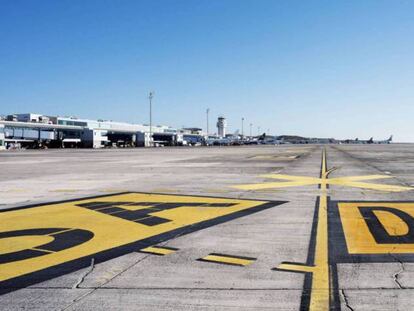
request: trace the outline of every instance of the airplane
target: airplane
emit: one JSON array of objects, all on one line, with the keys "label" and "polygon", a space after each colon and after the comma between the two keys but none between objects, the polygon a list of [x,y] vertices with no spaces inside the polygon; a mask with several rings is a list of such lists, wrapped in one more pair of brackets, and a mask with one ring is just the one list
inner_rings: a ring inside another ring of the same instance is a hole
[{"label": "airplane", "polygon": [[388,144],[392,142],[393,135],[391,135],[389,139],[376,141],[375,141],[372,136],[369,140],[360,140],[357,138],[353,139],[355,140],[349,139],[347,139],[341,142],[348,144]]},{"label": "airplane", "polygon": [[278,137],[277,136],[267,135],[264,133],[259,139],[261,143],[261,144],[270,145],[278,145],[283,143],[283,139],[278,139]]},{"label": "airplane", "polygon": [[341,142],[348,144],[369,144],[373,143],[373,137],[372,137],[368,140],[360,140],[359,138],[351,139],[347,139]]},{"label": "airplane", "polygon": [[390,144],[392,142],[393,136],[392,134],[388,139],[385,140],[373,141],[370,143],[377,144]]},{"label": "airplane", "polygon": [[357,138],[352,142],[351,140],[351,143],[360,144],[369,144],[373,143],[373,137],[369,138],[371,139],[365,140],[361,140],[358,138]]}]

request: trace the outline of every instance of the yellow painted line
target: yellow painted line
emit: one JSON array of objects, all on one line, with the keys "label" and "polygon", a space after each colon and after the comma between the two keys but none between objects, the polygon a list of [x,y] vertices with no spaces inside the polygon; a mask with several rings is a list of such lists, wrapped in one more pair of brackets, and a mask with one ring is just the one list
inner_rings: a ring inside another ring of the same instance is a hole
[{"label": "yellow painted line", "polygon": [[328,182],[330,183],[328,184],[345,186],[359,188],[389,192],[399,192],[413,190],[414,188],[410,187],[393,185],[382,184],[378,184],[359,182],[348,181],[344,182],[333,179]]},{"label": "yellow painted line", "polygon": [[331,293],[330,282],[330,270],[328,258],[328,218],[327,207],[328,209],[326,189],[327,191],[327,184],[326,180],[330,171],[327,170],[326,155],[326,150],[324,150],[322,156],[322,164],[320,189],[322,193],[320,197],[318,211],[318,219],[316,233],[315,253],[314,260],[314,265],[310,266],[291,263],[282,263],[276,268],[279,270],[302,272],[308,272],[312,273],[312,285],[310,295],[310,300],[309,311],[328,311],[330,308],[330,297]]},{"label": "yellow painted line", "polygon": [[243,257],[228,255],[212,253],[207,256],[200,259],[198,260],[201,261],[219,263],[233,265],[242,266],[246,266],[251,264],[257,259],[248,257]]},{"label": "yellow painted line", "polygon": [[166,247],[159,247],[152,246],[140,250],[140,252],[148,253],[158,255],[168,255],[173,253],[177,251],[178,249]]},{"label": "yellow painted line", "polygon": [[266,189],[281,188],[299,186],[306,186],[311,185],[318,184],[318,182],[308,181],[294,181],[290,182],[273,182],[261,183],[245,185],[239,185],[233,186],[231,187],[243,190],[257,190]]},{"label": "yellow painted line", "polygon": [[263,175],[259,175],[262,177],[268,178],[285,180],[298,181],[307,181],[311,182],[319,183],[321,179],[319,178],[312,177],[308,176],[298,176],[282,174],[265,174]]},{"label": "yellow painted line", "polygon": [[360,176],[346,176],[342,177],[330,178],[329,181],[332,182],[332,180],[339,181],[347,182],[348,181],[352,181],[369,180],[382,179],[386,179],[393,178],[393,176],[385,175],[362,175]]},{"label": "yellow painted line", "polygon": [[300,272],[313,272],[315,267],[314,266],[302,265],[297,264],[293,263],[282,263],[276,268],[279,270],[284,270]]},{"label": "yellow painted line", "polygon": [[[328,311],[330,306],[330,270],[328,258],[328,218],[327,207],[328,209],[326,190],[326,183],[321,183],[321,189],[322,193],[320,197],[318,212],[318,219],[316,237],[314,266],[315,265],[312,275],[312,287],[309,310],[312,311],[319,311],[324,310]],[[327,179],[328,175],[326,157],[326,150],[324,149],[322,157],[322,166],[321,179]]]},{"label": "yellow painted line", "polygon": [[312,284],[312,289],[309,310],[329,310],[330,296],[330,270],[328,258],[328,229],[327,198],[326,194],[321,195],[318,214],[318,220],[316,237],[315,258],[315,267],[313,271]]},{"label": "yellow painted line", "polygon": [[304,176],[293,176],[282,174],[268,174],[259,176],[264,178],[286,180],[279,182],[269,182],[231,186],[234,188],[245,190],[254,190],[273,189],[291,187],[315,185],[323,184],[326,185],[334,185],[367,189],[391,192],[398,192],[412,190],[414,189],[413,187],[402,186],[396,185],[378,184],[361,182],[361,180],[366,180],[385,179],[392,178],[392,176],[384,175],[374,175],[352,176],[332,178],[328,179],[328,175],[336,168],[333,168],[328,171],[325,171],[323,176],[319,178]]}]

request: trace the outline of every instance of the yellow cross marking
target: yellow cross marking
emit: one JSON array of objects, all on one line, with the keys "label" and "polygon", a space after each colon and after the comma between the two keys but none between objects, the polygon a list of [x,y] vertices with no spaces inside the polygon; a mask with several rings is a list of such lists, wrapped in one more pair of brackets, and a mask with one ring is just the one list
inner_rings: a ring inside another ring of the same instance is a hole
[{"label": "yellow cross marking", "polygon": [[332,178],[328,179],[323,177],[319,178],[303,176],[295,176],[280,174],[267,174],[260,177],[282,180],[287,180],[282,182],[270,182],[254,184],[236,185],[231,187],[243,190],[253,190],[272,189],[298,186],[321,185],[334,185],[351,187],[392,192],[398,192],[410,190],[414,188],[404,186],[381,184],[367,183],[361,181],[392,178],[392,176],[382,175],[371,175],[353,176]]}]

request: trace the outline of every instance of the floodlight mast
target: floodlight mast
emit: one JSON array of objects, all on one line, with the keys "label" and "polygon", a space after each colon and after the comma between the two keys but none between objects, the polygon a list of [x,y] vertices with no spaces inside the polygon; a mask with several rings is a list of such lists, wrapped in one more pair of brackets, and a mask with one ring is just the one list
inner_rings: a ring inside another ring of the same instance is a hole
[{"label": "floodlight mast", "polygon": [[207,108],[206,111],[206,133],[208,137],[209,134],[209,114],[210,108]]},{"label": "floodlight mast", "polygon": [[154,96],[154,91],[150,91],[149,94],[148,99],[149,97],[149,108],[150,126],[149,145],[151,148],[153,144],[152,143],[152,100]]}]

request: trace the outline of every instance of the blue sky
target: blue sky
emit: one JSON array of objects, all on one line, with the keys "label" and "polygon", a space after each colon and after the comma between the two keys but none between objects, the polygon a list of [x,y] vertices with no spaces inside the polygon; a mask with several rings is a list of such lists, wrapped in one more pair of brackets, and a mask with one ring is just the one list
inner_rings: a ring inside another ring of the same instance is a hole
[{"label": "blue sky", "polygon": [[0,5],[0,114],[36,112],[54,115],[74,115],[87,118],[100,118],[143,123],[148,122],[148,90],[154,90],[154,123],[176,126],[205,126],[205,109],[210,108],[210,128],[214,127],[217,115],[226,115],[231,131],[241,128],[241,117],[245,118],[245,132],[251,122],[256,133],[258,126],[275,134],[295,134],[309,136],[345,138],[351,137],[384,139],[393,133],[396,141],[414,141],[414,1],[348,1],[206,0],[90,1],[2,0]]}]

